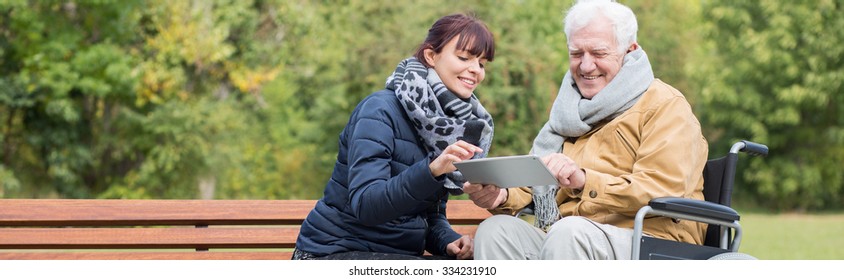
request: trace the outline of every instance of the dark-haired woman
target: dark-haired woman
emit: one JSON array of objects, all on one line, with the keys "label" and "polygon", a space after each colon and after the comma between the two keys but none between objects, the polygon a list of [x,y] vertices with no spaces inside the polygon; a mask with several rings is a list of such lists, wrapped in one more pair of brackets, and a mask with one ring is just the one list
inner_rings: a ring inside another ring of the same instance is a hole
[{"label": "dark-haired woman", "polygon": [[437,258],[473,259],[473,240],[468,236],[455,233],[446,218],[446,202],[449,195],[462,193],[463,179],[452,163],[486,156],[493,136],[493,121],[474,94],[476,88],[485,78],[485,63],[494,59],[494,38],[483,22],[471,16],[456,14],[441,18],[434,23],[424,41],[413,56],[400,62],[395,71],[387,78],[386,88],[369,95],[357,105],[339,138],[339,151],[332,175],[321,198],[303,223],[292,259],[418,259],[427,251]]}]

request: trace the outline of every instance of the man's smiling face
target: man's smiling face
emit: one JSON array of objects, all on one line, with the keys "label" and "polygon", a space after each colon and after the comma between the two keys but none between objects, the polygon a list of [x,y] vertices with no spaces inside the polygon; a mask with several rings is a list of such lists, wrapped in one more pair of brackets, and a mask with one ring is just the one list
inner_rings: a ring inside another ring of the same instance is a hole
[{"label": "man's smiling face", "polygon": [[584,98],[590,99],[603,89],[620,71],[625,53],[619,51],[618,44],[613,32],[613,28],[609,20],[601,16],[596,16],[590,23],[573,33],[568,44],[569,51],[570,71],[575,82]]}]

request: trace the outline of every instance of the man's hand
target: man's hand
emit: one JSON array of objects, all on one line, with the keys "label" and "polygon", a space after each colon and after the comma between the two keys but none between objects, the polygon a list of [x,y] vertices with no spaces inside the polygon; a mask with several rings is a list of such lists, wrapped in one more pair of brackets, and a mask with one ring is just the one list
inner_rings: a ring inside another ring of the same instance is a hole
[{"label": "man's hand", "polygon": [[472,184],[467,181],[464,185],[463,190],[476,205],[482,208],[489,209],[497,207],[506,201],[508,197],[508,193],[506,189],[502,189],[494,185],[490,185]]},{"label": "man's hand", "polygon": [[585,171],[582,169],[570,158],[561,153],[553,153],[542,158],[543,162],[557,179],[561,187],[582,190],[585,184]]},{"label": "man's hand", "polygon": [[446,248],[446,253],[450,256],[454,256],[458,259],[473,259],[473,242],[472,238],[467,235],[462,235],[460,238],[448,244]]}]

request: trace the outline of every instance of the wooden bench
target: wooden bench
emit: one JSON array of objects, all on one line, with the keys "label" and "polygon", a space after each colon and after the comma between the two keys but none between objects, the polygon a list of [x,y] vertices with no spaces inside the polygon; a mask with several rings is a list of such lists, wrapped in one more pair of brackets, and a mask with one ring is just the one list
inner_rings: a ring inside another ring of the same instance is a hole
[{"label": "wooden bench", "polygon": [[[301,222],[315,205],[316,200],[142,200],[2,199],[0,203],[0,259],[34,259],[39,260],[62,259],[90,259],[99,260],[122,259],[143,260],[206,259],[224,260],[229,259],[290,260]],[[448,218],[458,233],[474,235],[477,225],[491,214],[467,200],[450,200],[447,207]]]}]

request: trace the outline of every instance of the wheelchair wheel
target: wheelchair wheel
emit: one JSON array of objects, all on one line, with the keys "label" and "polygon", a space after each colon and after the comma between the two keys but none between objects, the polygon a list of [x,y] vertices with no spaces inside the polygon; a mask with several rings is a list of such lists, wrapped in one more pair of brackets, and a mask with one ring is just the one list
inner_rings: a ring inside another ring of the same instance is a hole
[{"label": "wheelchair wheel", "polygon": [[711,257],[709,260],[758,260],[758,259],[750,255],[742,253],[732,252],[728,252],[726,253],[722,253]]}]

